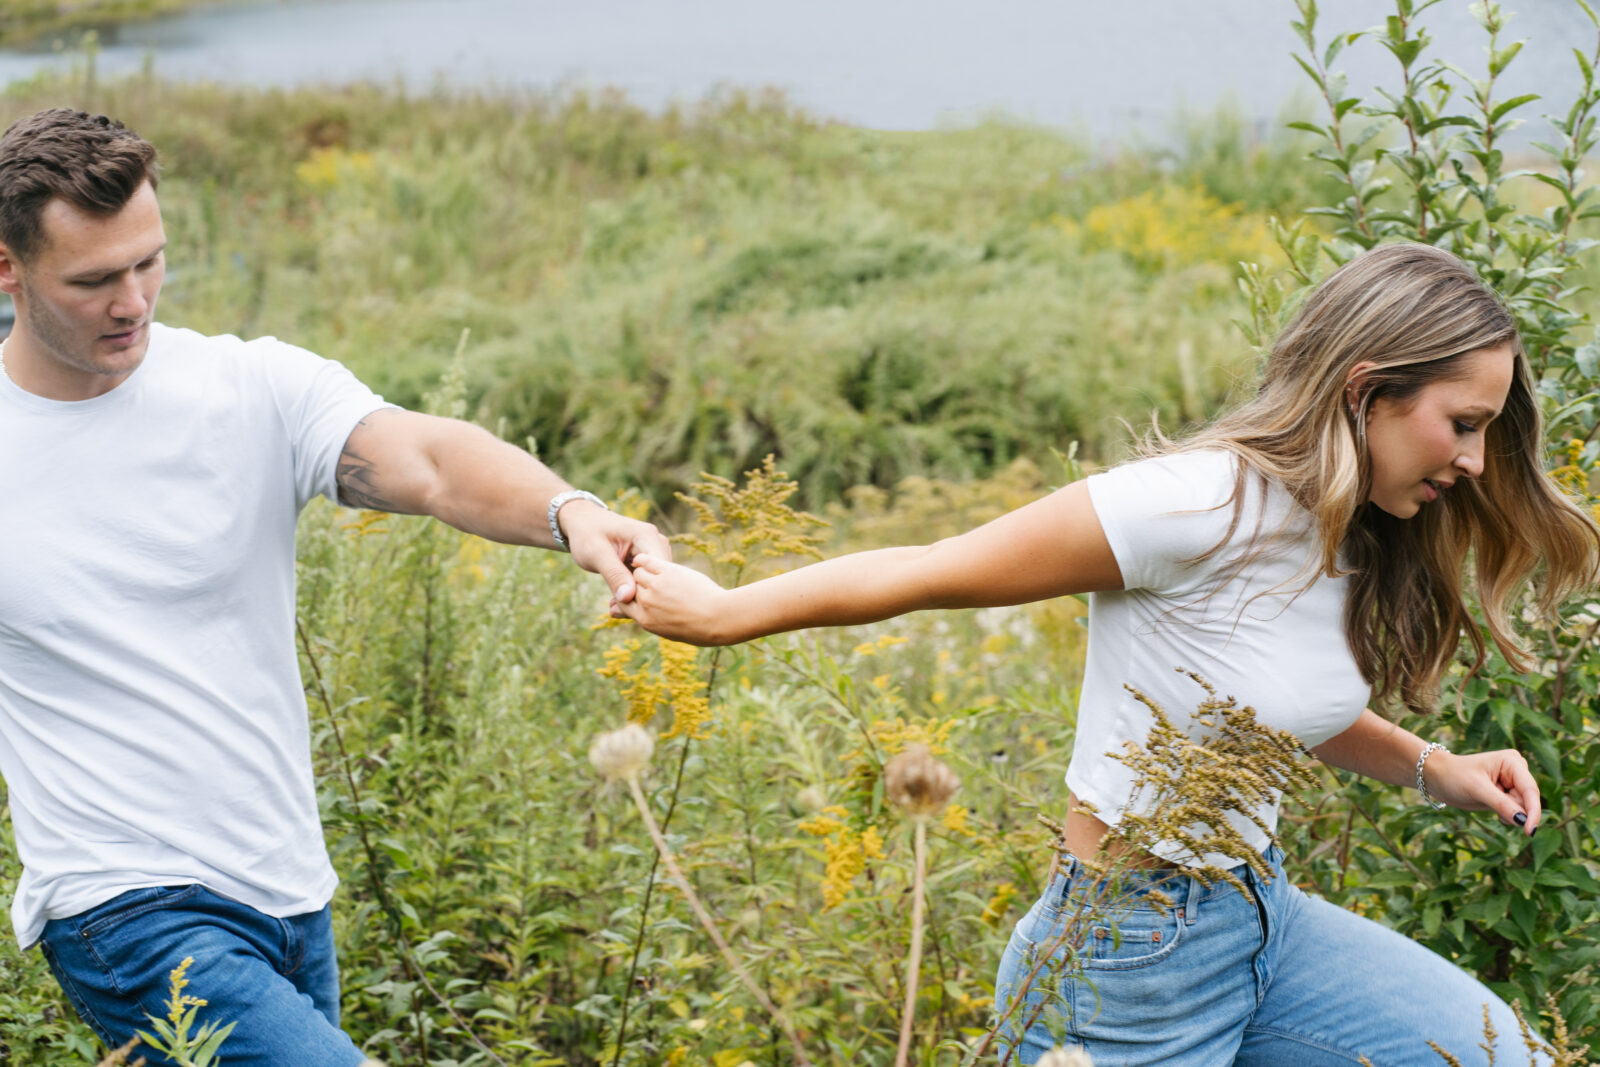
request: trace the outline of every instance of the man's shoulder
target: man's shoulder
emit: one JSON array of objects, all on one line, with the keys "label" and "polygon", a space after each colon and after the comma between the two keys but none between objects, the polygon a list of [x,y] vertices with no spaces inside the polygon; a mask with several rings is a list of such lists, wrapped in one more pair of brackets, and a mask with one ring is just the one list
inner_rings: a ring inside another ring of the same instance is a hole
[{"label": "man's shoulder", "polygon": [[268,335],[246,340],[232,334],[207,335],[192,329],[152,323],[150,347],[147,357],[163,377],[175,375],[192,382],[252,382],[262,385],[292,389],[317,377],[329,361],[311,352]]},{"label": "man's shoulder", "polygon": [[283,350],[301,352],[305,350],[281,341],[271,335],[245,340],[233,334],[205,334],[189,328],[172,326],[154,321],[151,325],[151,349],[165,355],[189,356],[266,355]]}]

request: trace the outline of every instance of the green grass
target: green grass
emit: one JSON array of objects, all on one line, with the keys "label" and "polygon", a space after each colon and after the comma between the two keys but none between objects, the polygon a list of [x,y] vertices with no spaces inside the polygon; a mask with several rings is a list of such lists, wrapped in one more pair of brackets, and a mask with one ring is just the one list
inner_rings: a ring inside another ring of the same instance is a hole
[{"label": "green grass", "polygon": [[259,0],[6,0],[0,7],[0,47],[38,46],[53,43],[74,47],[81,43],[85,32],[126,22],[152,19],[175,14],[197,7],[213,7],[228,3],[255,2]]},{"label": "green grass", "polygon": [[[440,374],[465,330],[470,411],[514,440],[534,439],[542,454],[577,479],[605,486],[639,485],[661,504],[703,469],[731,476],[775,451],[815,505],[860,482],[889,486],[909,475],[976,477],[1079,440],[1088,456],[1113,456],[1127,436],[1119,418],[1198,419],[1216,408],[1253,363],[1230,319],[1239,312],[1227,255],[1261,247],[1258,210],[1231,217],[1220,198],[1141,207],[1135,198],[1174,180],[1206,197],[1244,195],[1287,203],[1307,171],[1284,165],[1288,147],[1190,150],[1191,172],[1144,154],[1098,160],[1062,134],[1003,124],[907,135],[819,124],[775,98],[737,94],[653,116],[606,95],[503,99],[469,95],[405,97],[374,89],[278,93],[176,87],[139,79],[93,91],[54,84],[18,88],[0,104],[7,121],[45,103],[74,102],[116,113],[162,147],[172,272],[162,317],[203,330],[275,334],[345,362],[396,402],[413,405]],[[1073,228],[1092,210],[1181,217],[1199,203],[1212,229],[1174,234],[1149,227],[1109,239]]]}]

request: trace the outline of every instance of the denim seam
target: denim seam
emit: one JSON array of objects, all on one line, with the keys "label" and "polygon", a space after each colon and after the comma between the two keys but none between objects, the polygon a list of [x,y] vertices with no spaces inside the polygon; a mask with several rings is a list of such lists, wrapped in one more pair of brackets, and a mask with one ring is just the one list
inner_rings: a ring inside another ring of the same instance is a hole
[{"label": "denim seam", "polygon": [[[115,971],[103,957],[90,934],[81,928],[75,928],[75,933],[82,942],[85,950],[106,975],[112,989],[121,997],[132,999],[141,1013],[147,1016],[158,1018],[164,1017],[164,1012],[151,1010],[150,1006],[139,996],[133,995],[131,991],[124,989]],[[140,914],[159,909],[150,908]],[[105,933],[105,930],[98,930],[97,933]]]},{"label": "denim seam", "polygon": [[305,962],[307,944],[302,932],[291,922],[282,918],[277,918],[283,937],[283,946],[281,951],[282,965],[278,972],[285,977],[290,977],[300,970]]},{"label": "denim seam", "polygon": [[1171,939],[1154,952],[1141,956],[1128,959],[1098,960],[1091,955],[1083,961],[1082,968],[1084,973],[1096,972],[1101,973],[1131,971],[1158,964],[1164,961],[1174,954],[1184,936],[1185,925],[1180,919],[1175,925]]},{"label": "denim seam", "polygon": [[186,902],[202,888],[197,882],[177,888],[174,892],[149,899],[127,909],[117,909],[86,922],[73,924],[85,938],[94,937],[108,932],[125,923],[139,918],[149,913]]},{"label": "denim seam", "polygon": [[1329,1054],[1343,1057],[1353,1064],[1359,1064],[1363,1061],[1361,1056],[1342,1047],[1312,1038],[1306,1035],[1271,1026],[1259,1026],[1247,1023],[1244,1033],[1266,1035],[1296,1042]]},{"label": "denim seam", "polygon": [[[88,1000],[83,996],[76,983],[72,978],[70,970],[55,957],[53,950],[49,949],[46,942],[41,941],[41,951],[47,956],[47,961],[56,963],[51,969],[76,1011],[109,1047],[116,1047],[119,1043],[115,1041],[109,1029],[102,1023],[89,1006]],[[96,960],[104,970],[104,966],[96,956]]]}]

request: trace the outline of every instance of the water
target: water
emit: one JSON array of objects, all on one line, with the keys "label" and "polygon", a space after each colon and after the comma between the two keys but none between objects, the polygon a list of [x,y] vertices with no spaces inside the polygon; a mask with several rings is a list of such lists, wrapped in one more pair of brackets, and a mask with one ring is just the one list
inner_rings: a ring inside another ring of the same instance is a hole
[{"label": "water", "polygon": [[[546,91],[568,86],[615,86],[646,107],[703,96],[722,86],[779,87],[801,106],[825,117],[879,129],[919,129],[970,122],[994,113],[1085,133],[1099,140],[1169,138],[1186,115],[1229,102],[1263,129],[1282,120],[1292,101],[1309,110],[1311,85],[1289,56],[1298,45],[1287,24],[1296,14],[1291,0],[988,0],[762,0],[281,0],[277,3],[205,10],[104,32],[99,69],[108,74],[133,73],[149,59],[162,77],[273,87],[375,81],[424,92],[439,81],[458,86]],[[1578,84],[1570,47],[1593,48],[1594,30],[1570,0],[1523,0],[1509,36],[1531,39],[1504,79],[1504,94],[1537,92],[1565,100]],[[1460,0],[1448,0],[1425,16],[1438,41],[1437,53],[1482,71],[1482,36]],[[1376,25],[1394,8],[1388,0],[1325,0],[1319,36]],[[1395,64],[1377,44],[1364,40],[1342,59],[1356,88],[1390,76]],[[0,84],[67,63],[58,53],[0,51]]]}]

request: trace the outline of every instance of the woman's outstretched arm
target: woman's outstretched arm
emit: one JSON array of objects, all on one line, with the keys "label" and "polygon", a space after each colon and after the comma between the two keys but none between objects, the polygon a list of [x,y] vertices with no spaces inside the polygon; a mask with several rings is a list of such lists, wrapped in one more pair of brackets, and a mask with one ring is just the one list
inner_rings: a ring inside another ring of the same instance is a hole
[{"label": "woman's outstretched arm", "polygon": [[630,616],[651,632],[676,640],[705,645],[727,645],[790,629],[867,623],[926,608],[962,608],[1018,604],[1069,594],[1122,588],[1122,575],[1090,500],[1086,484],[1080,481],[961,535],[924,546],[888,548],[846,555],[727,591],[702,574],[648,554],[634,558],[636,593],[632,602],[613,606],[613,614]]},{"label": "woman's outstretched arm", "polygon": [[[1541,818],[1540,792],[1524,757],[1513,749],[1459,755],[1436,749],[1423,766],[1429,791],[1439,802],[1464,810],[1491,810],[1506,824],[1519,826],[1531,836]],[[1311,750],[1322,761],[1387,783],[1404,786],[1414,786],[1416,762],[1426,744],[1422,739],[1366,709],[1352,727]]]}]

